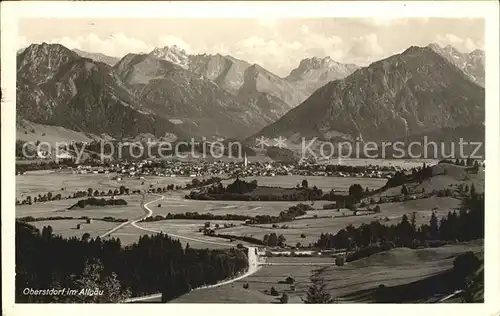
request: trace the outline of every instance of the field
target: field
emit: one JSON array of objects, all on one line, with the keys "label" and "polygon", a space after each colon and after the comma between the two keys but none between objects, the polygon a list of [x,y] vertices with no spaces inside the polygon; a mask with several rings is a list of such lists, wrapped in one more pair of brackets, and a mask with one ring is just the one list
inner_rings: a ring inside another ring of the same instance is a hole
[{"label": "field", "polygon": [[[453,245],[449,245],[437,248],[411,250],[406,248],[399,248],[377,254],[349,263],[342,267],[328,267],[319,274],[328,284],[327,287],[333,297],[343,297],[355,292],[375,288],[382,284],[388,287],[395,286],[412,282],[433,276],[452,268],[454,257],[461,253],[468,251],[480,252],[484,248],[482,240]],[[344,301],[351,301],[347,297]]]},{"label": "field", "polygon": [[[427,199],[412,200],[404,202],[380,204],[381,213],[355,216],[342,216],[342,214],[352,215],[348,210],[323,210],[322,208],[326,201],[316,201],[313,206],[316,210],[308,211],[307,218],[281,224],[289,227],[273,229],[272,225],[242,226],[238,222],[236,227],[217,230],[218,233],[246,236],[262,239],[264,235],[273,232],[284,235],[289,245],[314,243],[322,233],[335,233],[350,224],[356,226],[376,220],[391,224],[399,223],[404,213],[411,217],[411,212],[416,212],[417,224],[428,223],[432,210],[437,208],[438,218],[459,207],[460,201],[449,197],[432,197]],[[33,173],[17,177],[18,193],[33,195],[38,192],[45,193],[48,189],[46,180],[55,187],[64,187],[66,194],[91,187],[106,190],[124,185],[131,188],[138,188],[144,180],[146,187],[150,184],[185,183],[191,178],[149,177],[143,180],[127,178],[119,182],[110,179],[111,175],[101,174],[82,175],[39,172]],[[186,192],[168,192],[164,200],[149,205],[155,215],[164,215],[190,212],[209,213],[216,215],[236,214],[249,216],[264,215],[275,216],[300,202],[280,201],[273,202],[251,201],[210,201],[186,200],[182,197]],[[62,216],[101,218],[107,216],[132,220],[143,214],[140,195],[122,196],[129,204],[125,206],[89,207],[81,209],[66,210],[79,199],[72,199],[16,206],[16,217],[32,216],[37,217]],[[197,230],[205,221],[174,221],[151,222],[138,224],[148,229],[194,238],[208,238],[215,242],[212,238],[204,236]],[[308,177],[311,186],[313,183],[325,185],[327,181],[335,180],[337,184],[342,181],[344,187],[361,180],[380,182],[385,179],[379,179],[324,177]],[[129,232],[125,232],[127,226],[114,233],[123,235],[128,240],[137,240],[138,236],[152,233],[134,228]],[[69,236],[81,232],[68,230],[64,221],[53,221],[54,232]],[[262,177],[257,180],[267,179],[266,185],[283,185],[287,177]],[[220,247],[221,245],[190,241],[191,247]],[[300,182],[301,177],[292,177],[288,182],[291,188],[295,182]],[[152,195],[146,196],[146,202],[157,198]],[[106,227],[120,224],[118,223],[105,223]],[[310,218],[315,215],[321,218]],[[305,234],[305,238],[301,238],[301,234]],[[184,244],[189,240],[181,240]],[[58,191],[53,190],[53,195]],[[227,239],[222,243],[228,243]]]},{"label": "field", "polygon": [[[106,206],[102,207],[96,206],[88,206],[84,208],[75,208],[70,210],[66,209],[80,200],[81,198],[46,202],[42,203],[37,203],[30,205],[20,205],[16,206],[16,217],[22,217],[29,216],[38,217],[67,216],[76,217],[87,216],[91,218],[100,218],[108,216],[121,219],[127,219],[131,220],[139,217],[144,213],[141,207],[142,195],[131,195],[129,196],[122,196],[119,198],[127,201],[128,205],[112,206]],[[102,197],[106,199],[110,197]]]},{"label": "field", "polygon": [[[239,241],[231,242],[227,239],[208,237],[203,235],[203,233],[199,232],[199,228],[204,226],[205,221],[201,220],[162,220],[164,221],[150,222],[144,222],[138,223],[138,226],[168,234],[183,236],[187,237],[186,239],[172,236],[175,239],[179,239],[181,243],[186,245],[188,242],[191,248],[226,248],[235,246],[239,243],[244,243]],[[211,225],[220,224],[220,225],[227,224],[241,224],[241,222],[233,221],[210,221]],[[209,243],[203,242],[196,240],[204,240]],[[144,233],[148,233],[146,230]],[[188,238],[194,238],[192,239],[187,239]]]},{"label": "field", "polygon": [[[329,191],[333,189],[337,191],[348,191],[349,186],[358,183],[364,188],[368,187],[370,189],[377,189],[383,186],[387,181],[387,179],[381,178],[340,177],[314,176],[308,176],[291,175],[287,176],[263,177],[265,176],[242,178],[247,181],[257,180],[258,186],[264,186],[288,188],[296,187],[297,184],[301,184],[305,178],[308,182],[309,187],[316,186],[324,191]],[[224,180],[222,183],[226,185],[233,182],[235,180]]]},{"label": "field", "polygon": [[[477,192],[484,192],[485,178],[485,173],[481,170],[476,174],[467,173],[464,167],[448,164],[440,164],[432,169],[434,173],[432,178],[425,180],[421,183],[412,183],[407,185],[407,187],[411,193],[421,193],[422,191],[429,193],[434,190],[439,191],[437,190],[455,189],[460,184],[467,185],[471,187],[473,183]],[[381,193],[372,196],[377,200],[381,196],[395,196],[401,194],[401,186],[390,188]]]},{"label": "field", "polygon": [[[336,216],[331,218],[312,218],[297,220],[290,222],[277,224],[280,226],[285,225],[289,228],[272,228],[271,224],[258,225],[252,226],[241,226],[218,230],[222,233],[252,237],[262,239],[265,234],[269,234],[273,232],[279,235],[283,234],[286,239],[287,244],[295,246],[298,241],[303,245],[307,245],[316,241],[322,233],[331,233],[335,234],[340,230],[351,224],[356,227],[362,224],[377,220],[385,224],[398,224],[405,213],[410,219],[412,212],[416,212],[416,221],[417,225],[429,222],[432,212],[432,208],[438,207],[436,211],[438,217],[445,216],[448,212],[458,208],[460,201],[456,199],[447,197],[440,198],[432,197],[427,199],[413,200],[396,203],[388,203],[380,204],[381,213],[364,215],[350,216],[342,216],[342,213],[349,215],[353,213],[345,209],[338,212],[335,210],[324,210],[309,211],[307,215],[332,216]],[[301,233],[305,234],[305,238],[301,238]]]},{"label": "field", "polygon": [[[289,303],[302,303],[306,296],[308,288],[311,283],[310,278],[316,274],[327,282],[327,287],[333,298],[337,297],[340,303],[347,302],[368,302],[354,295],[361,291],[370,291],[382,284],[388,287],[404,285],[438,275],[451,268],[455,256],[466,251],[482,251],[483,247],[482,240],[467,243],[445,246],[437,248],[412,250],[405,248],[395,249],[348,263],[344,267],[313,265],[319,263],[330,262],[331,258],[290,258],[282,257],[268,258],[267,261],[282,265],[262,266],[259,271],[248,277],[233,283],[216,288],[195,290],[171,302],[174,303],[278,303],[278,297],[265,294],[271,287],[275,287],[279,294],[286,293],[289,297]],[[295,290],[290,289],[290,285],[279,283],[289,276],[295,278]],[[249,289],[242,289],[245,283],[249,284]],[[292,262],[296,265],[284,265]]]},{"label": "field", "polygon": [[[169,195],[168,200],[159,201],[160,207],[156,204],[150,206],[154,213],[158,215],[166,215],[169,213],[174,214],[190,212],[206,213],[210,213],[214,215],[220,215],[233,214],[253,216],[258,215],[266,215],[277,216],[282,211],[286,210],[291,206],[296,205],[302,201],[214,201],[188,200],[178,196]],[[323,205],[329,203],[325,201],[315,201],[315,207],[322,208]],[[302,202],[306,203],[310,202]]]},{"label": "field", "polygon": [[326,164],[335,164],[351,166],[363,166],[374,165],[391,167],[397,167],[407,169],[418,167],[421,167],[424,163],[427,165],[435,165],[440,161],[433,159],[374,159],[340,158],[334,158],[327,161],[320,162]]},{"label": "field", "polygon": [[89,142],[95,139],[100,139],[96,135],[88,134],[71,130],[58,126],[52,126],[34,123],[24,120],[19,120],[16,125],[16,139],[19,140],[36,142],[37,140],[41,142],[56,143],[56,142],[63,143],[69,142],[70,140],[82,142]]},{"label": "field", "polygon": [[169,184],[184,185],[193,179],[189,177],[167,177],[151,176],[140,179],[137,177],[124,178],[120,181],[112,180],[113,177],[119,175],[115,173],[103,174],[74,174],[69,171],[51,171],[30,171],[23,175],[16,176],[16,195],[17,199],[24,198],[28,195],[35,196],[39,194],[43,195],[50,192],[54,195],[59,193],[63,196],[67,196],[78,191],[85,191],[89,188],[96,190],[108,192],[109,189],[117,189],[122,185],[127,187],[131,190],[137,189],[146,190],[150,185],[163,187]]},{"label": "field", "polygon": [[[77,219],[73,220],[54,220],[31,222],[29,224],[34,226],[40,230],[45,226],[52,226],[55,235],[60,235],[66,238],[75,237],[81,238],[84,233],[89,233],[91,238],[95,238],[104,234],[119,225],[121,223],[116,223],[97,220],[93,220],[91,223],[87,224],[85,220],[80,220]],[[125,225],[125,226],[103,238],[119,238],[122,245],[129,245],[138,241],[139,237],[150,233],[139,229],[129,225]],[[80,229],[75,229],[78,224],[82,225]]]},{"label": "field", "polygon": [[[282,293],[286,293],[289,297],[289,303],[302,303],[301,297],[304,297],[310,283],[310,278],[314,271],[318,270],[322,266],[304,265],[292,266],[264,266],[254,274],[242,280],[226,285],[214,288],[195,290],[172,301],[172,303],[271,303],[279,303],[278,300]],[[295,291],[292,291],[289,284],[277,283],[285,280],[289,275],[295,279]],[[272,296],[264,292],[269,291],[273,286],[279,292],[280,296]],[[242,289],[245,283],[249,284],[249,289]],[[307,262],[309,258],[300,258],[303,262]],[[272,258],[275,259],[281,259],[285,260],[285,258]]]}]

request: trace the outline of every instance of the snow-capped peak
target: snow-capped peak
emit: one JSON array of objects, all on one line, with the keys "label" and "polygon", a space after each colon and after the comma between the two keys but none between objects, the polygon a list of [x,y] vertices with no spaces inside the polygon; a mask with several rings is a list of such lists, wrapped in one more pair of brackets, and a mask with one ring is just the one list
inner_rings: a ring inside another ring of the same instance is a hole
[{"label": "snow-capped peak", "polygon": [[154,48],[150,54],[160,59],[166,60],[176,64],[182,67],[187,69],[189,66],[189,56],[185,50],[175,45],[172,46],[166,46],[162,48]]}]

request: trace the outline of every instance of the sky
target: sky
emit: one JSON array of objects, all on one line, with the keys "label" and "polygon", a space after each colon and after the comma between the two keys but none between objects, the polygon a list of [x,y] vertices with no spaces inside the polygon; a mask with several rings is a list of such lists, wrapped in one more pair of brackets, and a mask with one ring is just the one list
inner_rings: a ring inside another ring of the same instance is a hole
[{"label": "sky", "polygon": [[258,64],[280,76],[287,76],[304,58],[329,56],[334,60],[344,63],[354,63],[361,66],[401,52],[411,46],[424,46],[434,42],[443,46],[449,44],[463,52],[469,52],[477,48],[484,49],[484,23],[483,19],[453,18],[423,18],[387,19],[344,18],[286,19],[96,19],[22,19],[19,26],[18,47],[22,48],[34,43],[59,43],[69,48],[101,53],[112,56],[121,57],[128,53],[149,53],[153,48],[176,45],[191,54],[217,54],[228,55]]}]

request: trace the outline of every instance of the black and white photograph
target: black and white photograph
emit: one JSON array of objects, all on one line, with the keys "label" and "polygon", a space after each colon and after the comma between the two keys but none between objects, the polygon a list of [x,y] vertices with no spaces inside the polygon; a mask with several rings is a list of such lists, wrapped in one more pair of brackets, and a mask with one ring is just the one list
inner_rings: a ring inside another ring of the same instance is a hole
[{"label": "black and white photograph", "polygon": [[[2,80],[2,248],[9,252],[8,270],[3,269],[3,293],[8,292],[13,308],[21,305],[82,303],[165,304],[374,304],[403,304],[465,306],[480,315],[498,315],[499,262],[498,167],[499,124],[498,95],[498,13],[498,2],[448,2],[436,3],[371,2],[356,13],[356,3],[338,4],[321,2],[188,3],[166,4],[163,18],[159,3],[121,4],[129,16],[112,10],[112,3],[53,3],[46,11],[38,4],[2,8]],[[8,22],[3,18],[15,11]]]}]

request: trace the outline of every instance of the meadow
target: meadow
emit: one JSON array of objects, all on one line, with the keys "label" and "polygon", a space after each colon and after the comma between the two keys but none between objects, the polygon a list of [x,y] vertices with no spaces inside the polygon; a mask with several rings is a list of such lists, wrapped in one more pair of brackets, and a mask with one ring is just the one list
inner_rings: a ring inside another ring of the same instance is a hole
[{"label": "meadow", "polygon": [[[113,217],[119,219],[127,219],[131,220],[137,218],[143,214],[144,212],[141,207],[142,195],[130,195],[128,196],[120,196],[119,198],[124,200],[128,203],[127,205],[111,206],[106,206],[102,207],[96,206],[88,206],[84,208],[75,208],[70,210],[66,209],[79,201],[81,198],[36,203],[31,205],[16,205],[16,217],[21,217],[30,216],[37,217],[66,216],[77,217],[85,216],[93,218]],[[109,199],[111,197],[102,197],[105,199]]]},{"label": "meadow", "polygon": [[[305,296],[310,284],[310,278],[315,271],[321,268],[321,266],[307,265],[295,265],[293,266],[263,266],[254,274],[248,277],[233,283],[214,288],[195,290],[172,301],[172,303],[272,303],[279,303],[279,299],[284,292],[289,296],[289,303],[302,303],[302,297]],[[289,284],[279,283],[285,280],[289,275],[295,279],[295,290],[292,290]],[[278,291],[279,296],[272,296],[266,293],[273,287]],[[305,263],[313,260],[317,258],[295,258]],[[272,258],[276,261],[283,261],[289,258]],[[247,282],[250,287],[247,289],[242,288]]]},{"label": "meadow", "polygon": [[373,289],[381,285],[388,287],[406,284],[434,276],[452,268],[454,257],[467,251],[480,252],[484,247],[482,240],[444,246],[436,248],[418,249],[398,248],[385,252],[380,253],[358,260],[349,263],[342,267],[326,267],[319,275],[328,284],[327,288],[333,297],[344,297],[343,302],[357,302],[355,296],[350,296],[351,293],[359,292],[365,290]]},{"label": "meadow", "polygon": [[[295,246],[297,242],[305,246],[318,240],[321,233],[335,233],[349,225],[357,227],[364,223],[369,223],[377,220],[384,224],[397,224],[401,222],[401,218],[406,214],[410,220],[413,211],[416,213],[416,221],[417,225],[429,223],[432,213],[432,209],[438,207],[434,211],[439,218],[458,208],[460,204],[460,200],[449,197],[432,197],[426,199],[412,200],[395,203],[384,203],[379,205],[381,209],[381,213],[359,215],[353,216],[349,210],[343,209],[339,212],[336,210],[320,210],[308,211],[307,216],[317,215],[320,216],[331,216],[333,217],[299,219],[291,222],[281,223],[278,224],[279,228],[273,228],[271,224],[267,224],[247,226],[241,226],[219,229],[220,233],[252,237],[263,240],[264,235],[269,234],[274,232],[278,235],[283,234],[288,245]],[[280,228],[285,224],[288,228]],[[305,238],[301,238],[301,234],[305,234]],[[342,214],[349,215],[351,216],[342,216]]]},{"label": "meadow", "polygon": [[[285,292],[289,297],[289,303],[303,303],[313,275],[317,275],[325,281],[327,289],[334,298],[338,298],[338,303],[352,303],[369,302],[364,298],[359,297],[357,292],[374,292],[377,287],[382,284],[388,287],[402,285],[432,277],[436,276],[453,267],[454,257],[467,251],[481,252],[484,247],[482,240],[428,249],[419,249],[397,248],[348,263],[341,267],[333,265],[329,266],[313,265],[332,261],[332,258],[297,258],[277,257],[267,258],[267,262],[284,265],[276,265],[262,266],[255,274],[233,283],[215,288],[195,290],[172,301],[172,303],[279,303],[278,299]],[[290,285],[281,283],[289,276],[295,279],[295,290],[291,289]],[[272,296],[266,293],[272,287],[276,288],[280,296]],[[249,285],[248,289],[242,288],[245,283]],[[285,265],[293,261],[294,265]]]},{"label": "meadow", "polygon": [[[350,186],[357,183],[361,185],[364,188],[368,187],[370,190],[377,189],[385,185],[388,179],[382,178],[347,177],[321,176],[310,176],[288,175],[286,176],[276,176],[272,177],[262,176],[258,176],[242,178],[242,180],[248,181],[257,180],[258,186],[264,186],[288,188],[294,188],[297,184],[301,185],[302,181],[306,178],[309,187],[315,186],[324,191],[329,191],[333,189],[342,192],[347,192]],[[235,180],[224,180],[222,183],[226,185],[231,183]]]},{"label": "meadow", "polygon": [[[252,216],[259,215],[266,215],[277,216],[282,211],[286,210],[291,206],[296,205],[302,201],[210,201],[183,199],[180,194],[167,194],[167,199],[151,205],[150,207],[156,215],[167,215],[168,213],[175,214],[190,212],[206,213],[210,213],[214,215],[221,215],[232,214]],[[324,204],[329,203],[326,201],[315,201],[314,206],[318,208],[322,208]]]},{"label": "meadow", "polygon": [[[235,247],[239,243],[245,244],[244,242],[238,241],[231,242],[229,239],[208,237],[198,230],[204,226],[205,221],[201,220],[162,220],[164,221],[150,222],[142,222],[137,224],[137,225],[146,229],[142,234],[155,234],[155,233],[147,230],[153,230],[153,231],[166,233],[167,235],[171,234],[173,239],[178,239],[185,246],[189,243],[190,248],[211,248],[215,249],[222,248]],[[235,221],[209,221],[213,225],[217,224],[222,225],[232,223],[236,225],[242,223]],[[185,238],[179,238],[178,236],[187,237]]]},{"label": "meadow", "polygon": [[[42,221],[30,222],[31,225],[33,225],[41,231],[43,227],[48,226],[52,227],[55,235],[60,235],[67,238],[72,237],[76,237],[80,238],[84,233],[89,233],[91,238],[94,238],[100,236],[118,225],[120,223],[115,223],[102,221],[98,220],[93,220],[91,223],[87,224],[85,220],[74,219],[70,220],[54,220]],[[81,229],[77,229],[77,225],[81,225]]]},{"label": "meadow", "polygon": [[440,160],[432,159],[372,159],[350,158],[335,158],[319,162],[325,164],[335,164],[351,166],[367,166],[371,165],[376,166],[395,167],[397,168],[408,169],[421,167],[424,163],[427,165],[433,165],[437,164]]},{"label": "meadow", "polygon": [[109,189],[116,190],[121,186],[125,186],[131,190],[139,189],[143,190],[149,188],[150,184],[154,187],[164,187],[170,184],[179,185],[184,185],[191,182],[193,178],[187,177],[171,177],[149,176],[142,179],[138,177],[124,177],[121,181],[113,180],[114,177],[122,177],[121,175],[116,173],[102,174],[74,174],[70,171],[46,170],[40,171],[31,171],[27,172],[23,175],[16,175],[16,198],[22,199],[29,195],[34,196],[47,194],[49,191],[54,195],[60,194],[64,197],[78,191],[85,191],[89,188],[96,190],[103,191],[107,193]]}]

